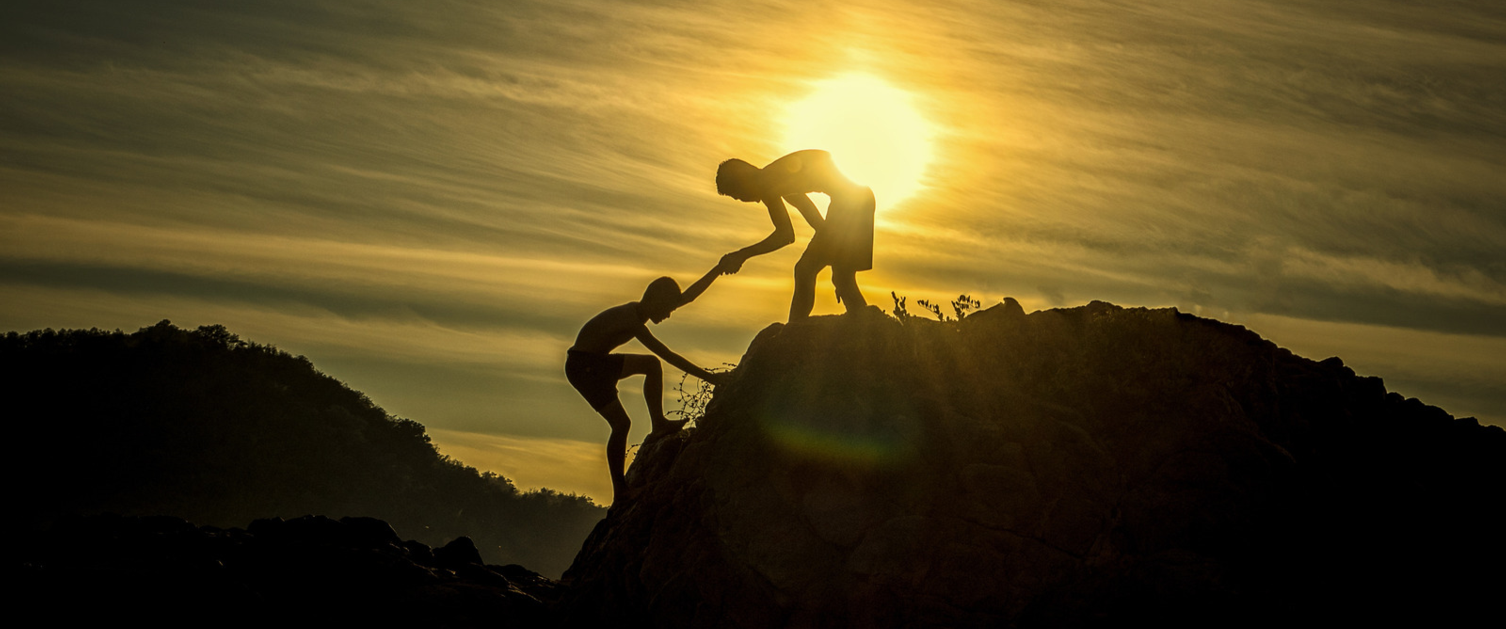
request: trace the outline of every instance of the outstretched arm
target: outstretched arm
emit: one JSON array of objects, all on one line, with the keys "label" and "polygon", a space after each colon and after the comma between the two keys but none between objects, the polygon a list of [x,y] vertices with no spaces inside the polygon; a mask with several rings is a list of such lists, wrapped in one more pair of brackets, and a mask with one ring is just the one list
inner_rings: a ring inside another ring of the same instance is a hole
[{"label": "outstretched arm", "polygon": [[717,277],[726,272],[725,263],[720,263],[709,271],[698,280],[683,291],[682,294],[681,306],[690,303],[708,289]]},{"label": "outstretched arm", "polygon": [[721,379],[716,375],[695,365],[669,349],[660,341],[649,332],[645,326],[640,326],[635,336],[646,348],[674,366],[689,374],[714,384],[719,383]]}]

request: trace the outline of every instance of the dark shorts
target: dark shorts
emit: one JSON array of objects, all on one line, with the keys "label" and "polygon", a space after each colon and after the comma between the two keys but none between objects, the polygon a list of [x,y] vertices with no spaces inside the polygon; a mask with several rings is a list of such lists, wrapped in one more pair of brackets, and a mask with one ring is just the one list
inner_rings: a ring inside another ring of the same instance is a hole
[{"label": "dark shorts", "polygon": [[827,211],[825,224],[813,236],[800,260],[807,265],[813,264],[819,267],[830,266],[836,271],[849,271],[854,272],[872,269],[874,229],[875,203],[871,190],[865,188],[861,192],[833,200]]},{"label": "dark shorts", "polygon": [[619,399],[616,384],[620,378],[624,367],[625,357],[619,354],[605,354],[568,350],[565,366],[565,373],[568,381],[586,400],[595,411]]}]

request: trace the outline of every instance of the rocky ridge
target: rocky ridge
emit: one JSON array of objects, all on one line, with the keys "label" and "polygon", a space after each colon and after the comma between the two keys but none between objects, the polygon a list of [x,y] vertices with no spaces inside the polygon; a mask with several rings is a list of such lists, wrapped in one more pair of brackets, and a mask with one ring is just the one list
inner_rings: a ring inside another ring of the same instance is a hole
[{"label": "rocky ridge", "polygon": [[1506,433],[1387,391],[1379,378],[1358,376],[1337,358],[1316,362],[1291,354],[1243,328],[1167,310],[1127,309],[1104,303],[1027,314],[1010,301],[953,323],[891,318],[871,311],[765,328],[694,429],[642,447],[628,475],[635,497],[612,508],[565,574],[562,610],[572,626],[734,627],[1091,626],[1146,621],[1172,625],[1256,624],[1301,618],[1357,620],[1438,619],[1484,609],[1501,580],[1473,569],[1506,560],[1500,534],[1489,527],[1506,457]]}]

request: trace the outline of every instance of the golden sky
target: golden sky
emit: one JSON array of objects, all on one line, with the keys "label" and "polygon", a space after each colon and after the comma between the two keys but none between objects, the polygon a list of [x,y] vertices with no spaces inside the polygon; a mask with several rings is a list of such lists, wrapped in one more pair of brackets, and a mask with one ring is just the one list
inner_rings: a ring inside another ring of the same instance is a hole
[{"label": "golden sky", "polygon": [[[715,195],[714,167],[729,156],[764,164],[787,150],[792,108],[840,77],[867,77],[902,91],[928,124],[930,158],[913,197],[882,201],[874,270],[858,276],[869,302],[889,307],[888,292],[941,302],[966,292],[990,304],[1012,295],[1030,310],[1104,300],[1127,306],[1171,307],[1244,325],[1310,359],[1338,355],[1361,374],[1383,376],[1391,389],[1486,423],[1506,423],[1506,11],[1495,1],[1420,2],[1228,1],[723,2],[487,1],[7,2],[0,33],[0,330],[93,327],[133,330],[166,318],[185,328],[220,322],[243,337],[300,354],[394,413],[426,424],[443,452],[532,486],[610,496],[602,450],[608,428],[563,380],[561,363],[579,325],[601,309],[635,299],[654,276],[693,281],[722,255],[768,234],[764,209]],[[670,346],[700,364],[735,362],[755,333],[787,312],[791,268],[811,230],[797,219],[798,245],[756,259],[653,331]],[[646,420],[635,380],[622,386],[630,414]],[[823,283],[816,314],[840,310]]]}]

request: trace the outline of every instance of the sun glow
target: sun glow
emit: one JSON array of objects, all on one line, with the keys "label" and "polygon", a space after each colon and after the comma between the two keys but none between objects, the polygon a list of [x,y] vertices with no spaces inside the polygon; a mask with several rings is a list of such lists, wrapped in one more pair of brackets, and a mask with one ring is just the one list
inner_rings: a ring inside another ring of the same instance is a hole
[{"label": "sun glow", "polygon": [[818,82],[809,97],[792,105],[787,112],[785,147],[787,151],[815,148],[828,150],[843,173],[856,182],[873,188],[880,212],[922,189],[921,178],[931,157],[930,126],[911,104],[911,95],[875,77],[864,75],[848,75]]}]

